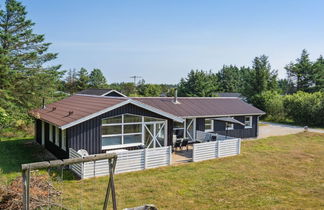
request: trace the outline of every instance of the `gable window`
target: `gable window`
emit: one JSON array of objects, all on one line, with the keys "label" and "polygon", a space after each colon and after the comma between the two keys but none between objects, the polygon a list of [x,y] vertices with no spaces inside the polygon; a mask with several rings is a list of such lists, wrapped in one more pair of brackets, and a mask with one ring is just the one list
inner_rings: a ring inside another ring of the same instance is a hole
[{"label": "gable window", "polygon": [[252,128],[252,116],[245,116],[245,128]]},{"label": "gable window", "polygon": [[213,129],[214,125],[214,120],[210,119],[205,119],[205,132],[211,132],[215,129]]}]

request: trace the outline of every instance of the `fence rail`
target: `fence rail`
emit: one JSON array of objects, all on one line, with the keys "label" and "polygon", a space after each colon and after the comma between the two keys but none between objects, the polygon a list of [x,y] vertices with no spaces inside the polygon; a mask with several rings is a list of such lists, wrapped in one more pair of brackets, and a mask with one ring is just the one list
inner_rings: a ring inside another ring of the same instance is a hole
[{"label": "fence rail", "polygon": [[230,139],[213,141],[209,142],[199,143],[193,145],[193,162],[201,161],[211,159],[236,155],[240,154],[241,140],[240,138],[236,138],[234,139]]},{"label": "fence rail", "polygon": [[[117,164],[115,170],[115,174],[121,173],[141,170],[158,167],[164,166],[171,165],[172,159],[172,149],[169,145],[169,147],[154,148],[148,149],[135,150],[127,151],[121,153],[117,153]],[[74,164],[69,168],[82,178],[88,178],[107,175],[109,173],[107,160],[101,160],[97,161],[87,162],[79,165]],[[79,157],[83,156],[71,148],[69,149],[70,157]]]}]

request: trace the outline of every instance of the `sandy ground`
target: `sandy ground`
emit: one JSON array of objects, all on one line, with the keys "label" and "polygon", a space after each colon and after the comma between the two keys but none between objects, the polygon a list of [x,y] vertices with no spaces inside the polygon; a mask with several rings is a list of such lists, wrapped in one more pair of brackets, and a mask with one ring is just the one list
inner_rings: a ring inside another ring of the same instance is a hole
[{"label": "sandy ground", "polygon": [[[278,136],[292,134],[298,133],[304,131],[304,127],[298,126],[289,125],[276,123],[264,122],[260,122],[260,124],[264,124],[263,126],[259,126],[259,134],[258,139],[273,136]],[[315,129],[309,128],[308,131],[313,132],[315,132],[324,133],[324,129]]]}]

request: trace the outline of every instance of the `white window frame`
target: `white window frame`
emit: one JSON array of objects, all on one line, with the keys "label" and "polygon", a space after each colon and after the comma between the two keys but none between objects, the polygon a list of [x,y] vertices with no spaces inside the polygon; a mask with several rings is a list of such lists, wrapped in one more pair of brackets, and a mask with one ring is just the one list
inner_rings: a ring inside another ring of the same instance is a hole
[{"label": "white window frame", "polygon": [[[226,122],[225,126],[227,127],[224,129],[229,130],[234,130],[234,123],[230,123]],[[235,118],[233,117],[229,117],[233,119]],[[230,125],[228,128],[227,125]]]},{"label": "white window frame", "polygon": [[[114,134],[102,135],[101,134],[102,138],[107,137],[112,137],[121,136],[121,144],[108,146],[102,146],[102,150],[118,148],[130,147],[144,145],[144,127],[145,123],[149,123],[164,122],[167,124],[166,120],[162,119],[161,119],[158,121],[151,121],[145,122],[145,116],[138,115],[127,113],[119,115],[115,116],[111,116],[114,117],[122,116],[122,122],[120,123],[114,123],[106,124],[102,124],[101,127],[106,126],[121,126],[121,133],[119,134]],[[141,128],[141,132],[133,133],[124,133],[124,126],[127,125],[142,125]],[[134,135],[141,135],[141,142],[135,143],[124,144],[124,136],[131,136]],[[124,120],[124,115],[131,115],[139,117],[141,117],[141,121],[139,122],[129,122],[125,123]],[[167,134],[164,135],[167,136]]]},{"label": "white window frame", "polygon": [[61,137],[62,141],[61,143],[61,147],[65,152],[66,150],[66,130],[62,130]]},{"label": "white window frame", "polygon": [[[252,120],[252,116],[245,116],[244,120],[245,128],[252,128],[252,122],[253,124]],[[248,121],[250,125],[246,125],[247,120],[245,119],[248,118],[250,119]]]},{"label": "white window frame", "polygon": [[49,124],[49,141],[52,142],[53,142],[53,125]]},{"label": "white window frame", "polygon": [[55,145],[59,146],[59,128],[57,127],[55,127]]},{"label": "white window frame", "polygon": [[[205,122],[204,120],[205,126],[205,132],[213,132],[214,130],[214,120],[212,119],[205,118]],[[210,129],[206,129],[206,124],[210,125],[208,124],[210,124],[211,128]],[[210,123],[206,123],[206,121],[210,121]]]}]

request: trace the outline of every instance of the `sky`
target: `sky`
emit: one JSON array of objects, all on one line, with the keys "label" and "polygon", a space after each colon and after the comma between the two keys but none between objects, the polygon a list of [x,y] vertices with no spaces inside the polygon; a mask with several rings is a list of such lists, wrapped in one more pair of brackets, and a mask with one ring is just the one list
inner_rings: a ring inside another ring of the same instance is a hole
[{"label": "sky", "polygon": [[174,84],[179,82],[181,78],[186,76],[191,69],[196,69],[216,72],[220,70],[223,65],[251,66],[254,57],[264,54],[268,56],[273,69],[278,70],[279,78],[283,78],[287,75],[283,67],[300,56],[302,49],[307,49],[313,60],[324,54],[324,1],[320,0],[231,0],[192,0],[129,0],[119,1],[97,0],[93,1],[87,0],[22,0],[23,4],[27,7],[28,16],[35,24],[34,31],[41,34],[45,34],[46,41],[51,42],[50,51],[59,53],[58,58],[53,63],[62,65],[62,69],[78,69],[85,66],[89,71],[96,67],[102,70],[109,83],[132,81],[131,76],[140,76],[148,83],[161,83]]}]

